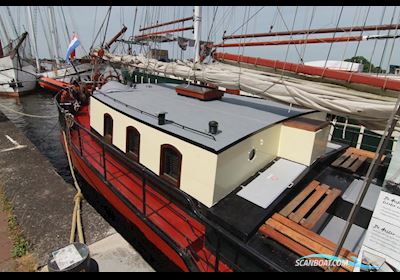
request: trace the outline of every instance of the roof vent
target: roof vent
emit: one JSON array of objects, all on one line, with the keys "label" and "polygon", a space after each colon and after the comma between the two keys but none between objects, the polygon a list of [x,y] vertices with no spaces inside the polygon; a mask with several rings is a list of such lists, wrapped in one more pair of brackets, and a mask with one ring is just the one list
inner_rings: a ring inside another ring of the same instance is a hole
[{"label": "roof vent", "polygon": [[218,122],[214,121],[210,121],[209,124],[209,132],[210,134],[214,134],[214,135],[218,133]]},{"label": "roof vent", "polygon": [[221,98],[224,94],[223,92],[219,90],[214,88],[197,86],[191,85],[181,85],[176,87],[176,91],[178,95],[180,95],[188,97],[196,98],[203,101],[208,101],[221,99]]},{"label": "roof vent", "polygon": [[157,114],[158,120],[158,125],[164,125],[166,123],[166,119],[165,117],[167,113],[165,112],[160,112]]}]

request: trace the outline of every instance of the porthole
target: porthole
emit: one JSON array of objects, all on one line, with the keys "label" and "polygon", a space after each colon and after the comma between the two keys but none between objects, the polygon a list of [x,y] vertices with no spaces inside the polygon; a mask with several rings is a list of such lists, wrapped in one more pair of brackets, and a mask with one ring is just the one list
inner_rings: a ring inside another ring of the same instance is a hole
[{"label": "porthole", "polygon": [[255,158],[256,154],[256,150],[253,148],[254,149],[250,150],[248,159],[250,160],[248,161],[251,161]]}]

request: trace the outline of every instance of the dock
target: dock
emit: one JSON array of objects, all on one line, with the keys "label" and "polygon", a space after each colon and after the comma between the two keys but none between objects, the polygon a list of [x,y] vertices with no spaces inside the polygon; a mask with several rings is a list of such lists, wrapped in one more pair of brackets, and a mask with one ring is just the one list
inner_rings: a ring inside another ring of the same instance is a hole
[{"label": "dock", "polygon": [[[25,238],[31,243],[31,252],[38,263],[38,268],[43,267],[47,264],[48,256],[51,252],[68,245],[69,239],[75,189],[60,176],[46,157],[42,155],[34,145],[4,114],[0,112],[0,185],[4,190],[5,199],[12,204],[13,212]],[[153,271],[152,267],[137,253],[91,205],[85,199],[82,204],[82,215],[86,244],[93,248],[92,257],[98,263],[100,271]],[[0,234],[4,234],[5,230],[0,228]],[[2,228],[7,223],[1,223]],[[8,261],[5,257],[4,261]]]}]

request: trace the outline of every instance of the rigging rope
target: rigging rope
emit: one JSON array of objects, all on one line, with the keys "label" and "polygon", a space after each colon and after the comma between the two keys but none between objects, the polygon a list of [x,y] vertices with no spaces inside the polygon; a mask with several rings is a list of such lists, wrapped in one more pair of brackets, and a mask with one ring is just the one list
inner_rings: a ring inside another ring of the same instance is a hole
[{"label": "rigging rope", "polygon": [[[316,8],[317,7],[313,6],[313,10],[312,10],[310,22],[308,26],[308,30],[305,37],[305,42],[308,40],[310,33],[310,31],[315,14]],[[299,62],[298,66],[296,68],[296,73],[298,70],[299,65],[300,67],[300,63],[304,64],[304,59],[307,46],[307,43],[306,43],[305,43],[303,47],[303,49]]]},{"label": "rigging rope", "polygon": [[[327,57],[325,61],[324,67],[323,67],[324,69],[321,76],[323,77],[326,69],[327,69],[327,63],[332,49],[333,43],[332,41],[330,44],[330,46],[328,52]],[[339,15],[336,26],[336,29],[337,29],[340,23],[340,22],[342,15],[344,6],[341,6],[341,7]],[[337,32],[335,31],[333,35],[333,39],[334,37],[335,39]]]},{"label": "rigging rope", "polygon": [[[390,62],[393,54],[394,48],[396,41],[394,38],[393,41],[389,57],[388,62],[387,69],[388,71],[385,79],[385,83],[383,87],[385,88],[388,80],[388,74],[390,74]],[[395,37],[397,36],[398,32],[398,26],[396,26],[395,31]],[[399,17],[397,22],[400,22],[400,14],[399,12]]]},{"label": "rigging rope", "polygon": [[[386,53],[386,49],[389,38],[388,37],[385,41],[384,48],[382,52],[381,61],[380,59],[379,68],[381,69],[385,53]],[[393,22],[395,14],[397,7],[394,7],[393,12],[391,19],[390,25],[391,24],[393,24]],[[391,30],[388,30],[387,36],[389,36]],[[380,75],[379,74],[379,71],[377,71],[377,75],[376,76]]]},{"label": "rigging rope", "polygon": [[[376,46],[378,41],[376,40],[375,40],[373,49],[371,55],[370,59],[369,60],[370,62],[369,71],[367,72],[371,73],[372,67],[372,61],[375,51]],[[382,25],[384,18],[385,12],[386,14],[386,7],[387,9],[386,5],[383,10],[379,25]],[[380,29],[378,32],[378,35],[380,35],[381,31]]]},{"label": "rigging rope", "polygon": [[[363,25],[364,28],[366,25],[370,10],[371,6],[369,6],[367,11],[365,19]],[[356,57],[358,52],[358,51],[361,41],[358,41],[356,48],[355,53],[353,57]],[[354,72],[352,71],[350,74],[348,81],[350,81],[352,77]],[[354,62],[353,60],[351,63],[350,69],[352,69]],[[360,34],[360,36],[363,36],[364,30],[362,30]]]},{"label": "rigging rope", "polygon": [[62,6],[60,6],[61,11],[64,23],[64,25],[67,37],[66,35],[66,42],[68,46],[69,43],[71,34],[68,28],[67,21],[65,16],[64,11]]},{"label": "rigging rope", "polygon": [[[285,21],[283,16],[278,6],[277,5],[277,10],[279,14],[286,29],[286,30],[291,32],[294,29],[289,30],[288,25],[287,27],[286,21]],[[294,45],[295,49],[297,53],[301,60],[301,55],[296,45]]]},{"label": "rigging rope", "polygon": [[[285,69],[285,68],[287,61],[289,51],[291,44],[289,43],[287,47],[287,48],[285,56],[284,64],[283,68]],[[296,20],[298,11],[298,6],[296,6],[296,8],[291,30],[294,30]],[[280,79],[282,80],[284,75],[284,71],[282,68],[281,77]],[[292,40],[293,36],[293,34],[291,33],[289,38],[291,38],[288,40]],[[303,62],[302,58],[300,56],[301,61]]]},{"label": "rigging rope", "polygon": [[[344,61],[348,46],[349,46],[350,39],[350,35],[349,38],[346,42],[345,46],[341,60],[341,62],[339,68],[343,67],[342,66],[342,62]],[[361,14],[359,7],[357,7],[356,14],[358,14],[358,16],[357,17],[353,17],[352,26],[349,32],[346,33],[348,34],[349,36],[353,29],[353,26],[355,26],[357,21],[356,18],[358,19],[359,17],[360,12]],[[350,68],[351,70],[352,68],[352,64]]]},{"label": "rigging rope", "polygon": [[90,47],[90,49],[91,51],[93,47],[95,43],[95,42],[100,34],[103,27],[107,18],[107,17],[111,10],[111,6],[108,10],[102,23],[97,34]]},{"label": "rigging rope", "polygon": [[47,45],[49,52],[49,54],[51,58],[55,57],[54,53],[52,51],[51,44],[47,34],[48,30],[46,28],[45,23],[44,25],[42,14],[40,8],[42,7],[39,7],[39,15],[43,30],[44,30],[44,33]]}]

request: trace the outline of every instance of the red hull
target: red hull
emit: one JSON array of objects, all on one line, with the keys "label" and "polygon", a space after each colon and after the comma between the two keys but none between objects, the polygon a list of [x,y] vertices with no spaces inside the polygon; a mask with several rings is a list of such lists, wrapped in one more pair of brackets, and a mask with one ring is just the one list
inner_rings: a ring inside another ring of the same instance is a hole
[{"label": "red hull", "polygon": [[123,203],[120,200],[103,182],[85,163],[85,162],[78,157],[72,149],[69,149],[71,154],[72,161],[74,166],[78,171],[91,186],[99,193],[125,217],[137,227],[144,235],[148,239],[174,263],[181,269],[184,271],[189,271],[187,267],[180,256],[148,226],[138,217]]}]

